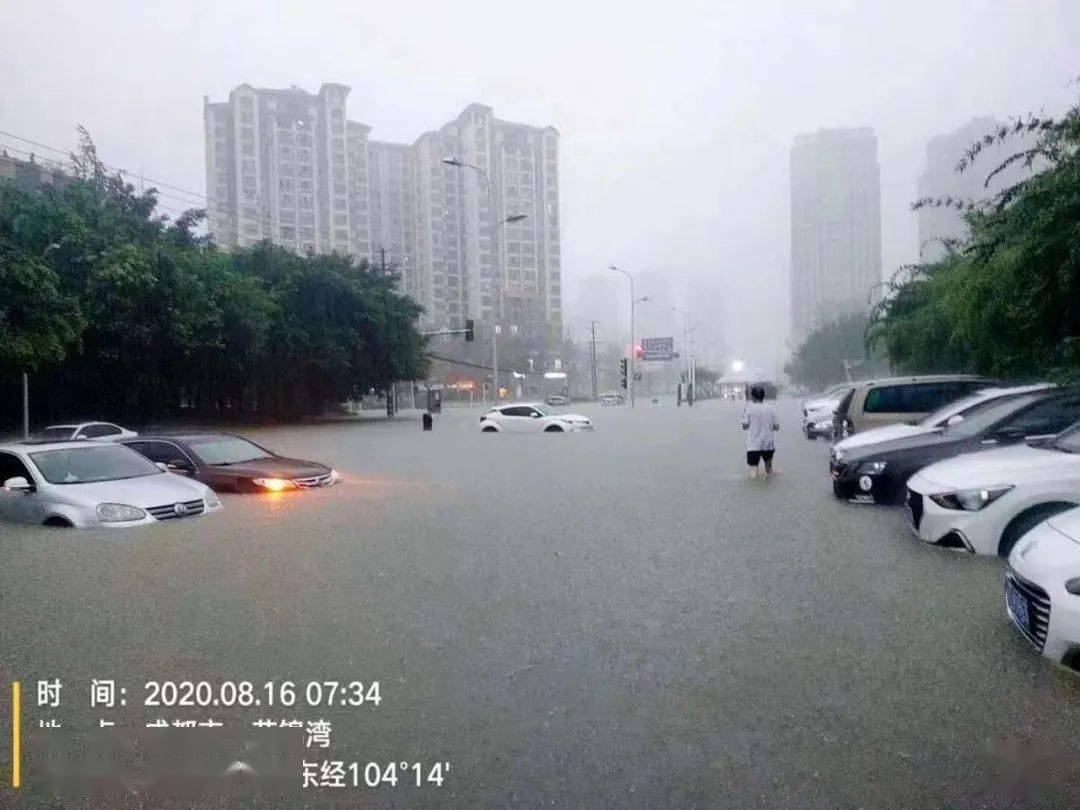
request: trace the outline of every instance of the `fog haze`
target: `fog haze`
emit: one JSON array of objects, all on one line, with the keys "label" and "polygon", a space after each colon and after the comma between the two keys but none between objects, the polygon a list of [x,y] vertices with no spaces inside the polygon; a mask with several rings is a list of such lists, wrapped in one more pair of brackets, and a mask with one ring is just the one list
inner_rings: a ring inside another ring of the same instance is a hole
[{"label": "fog haze", "polygon": [[[6,16],[0,34],[0,129],[67,149],[74,145],[77,122],[89,128],[105,161],[193,191],[205,192],[202,98],[223,99],[236,84],[316,89],[325,81],[350,85],[349,116],[373,127],[372,138],[406,142],[454,117],[471,101],[491,105],[500,118],[559,129],[561,137],[562,234],[565,324],[580,338],[593,318],[604,341],[626,335],[626,281],[605,268],[614,263],[637,275],[637,294],[654,299],[639,309],[640,332],[682,334],[682,322],[670,306],[687,306],[694,322],[729,354],[772,368],[780,363],[788,327],[788,158],[793,136],[823,127],[869,126],[877,132],[881,168],[883,272],[917,258],[916,217],[910,210],[929,137],[956,129],[977,115],[1004,117],[1033,110],[1060,111],[1077,93],[1073,78],[1080,74],[1080,5],[1070,0],[994,2],[697,3],[551,2],[529,6],[501,3],[302,3],[279,9],[255,2],[170,4],[37,2]],[[24,146],[0,135],[2,145]]]}]

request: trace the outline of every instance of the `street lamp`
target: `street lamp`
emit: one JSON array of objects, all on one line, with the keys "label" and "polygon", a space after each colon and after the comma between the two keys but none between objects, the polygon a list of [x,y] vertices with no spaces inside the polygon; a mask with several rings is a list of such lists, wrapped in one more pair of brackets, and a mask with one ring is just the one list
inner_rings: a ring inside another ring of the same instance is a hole
[{"label": "street lamp", "polygon": [[[520,213],[507,216],[499,220],[492,229],[493,272],[497,286],[498,309],[493,318],[492,331],[492,372],[493,392],[497,403],[499,396],[497,346],[497,338],[499,330],[498,320],[503,317],[504,297],[504,287],[502,277],[501,244],[498,239],[502,227],[508,224],[519,222],[527,218],[527,214]],[[462,169],[470,169],[477,172],[481,177],[489,198],[489,219],[495,216],[495,199],[494,190],[488,174],[482,167],[461,160],[453,156],[447,156],[441,159],[443,164]]]},{"label": "street lamp", "polygon": [[635,348],[634,325],[634,310],[636,302],[634,295],[634,280],[632,275],[628,272],[614,265],[612,265],[608,268],[623,275],[629,280],[630,288],[630,355],[629,362],[630,370],[629,389],[631,406],[634,407],[635,403],[635,379],[636,375],[635,366],[636,353]]}]

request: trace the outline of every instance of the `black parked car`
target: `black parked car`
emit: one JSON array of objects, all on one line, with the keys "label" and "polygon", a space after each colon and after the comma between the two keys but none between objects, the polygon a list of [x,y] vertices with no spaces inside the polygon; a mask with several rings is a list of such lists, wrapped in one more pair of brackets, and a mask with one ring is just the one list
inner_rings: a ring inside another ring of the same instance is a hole
[{"label": "black parked car", "polygon": [[1048,389],[993,402],[968,414],[961,422],[943,427],[930,434],[922,434],[855,449],[830,460],[834,495],[851,501],[884,504],[900,504],[904,502],[906,480],[921,468],[946,458],[1021,442],[1035,443],[1051,437],[1080,419],[1080,390]]},{"label": "black parked car", "polygon": [[122,442],[152,461],[165,464],[170,471],[192,477],[217,491],[248,492],[272,492],[328,486],[337,482],[338,476],[333,468],[314,462],[282,457],[241,437],[230,434],[194,434],[169,436],[144,436]]}]

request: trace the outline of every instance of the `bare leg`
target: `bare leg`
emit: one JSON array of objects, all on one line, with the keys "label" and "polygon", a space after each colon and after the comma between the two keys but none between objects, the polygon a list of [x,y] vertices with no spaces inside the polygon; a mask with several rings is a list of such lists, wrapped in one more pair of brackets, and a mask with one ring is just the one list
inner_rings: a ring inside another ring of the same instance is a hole
[{"label": "bare leg", "polygon": [[771,458],[764,459],[765,475],[766,478],[771,477],[773,473],[773,466]]}]

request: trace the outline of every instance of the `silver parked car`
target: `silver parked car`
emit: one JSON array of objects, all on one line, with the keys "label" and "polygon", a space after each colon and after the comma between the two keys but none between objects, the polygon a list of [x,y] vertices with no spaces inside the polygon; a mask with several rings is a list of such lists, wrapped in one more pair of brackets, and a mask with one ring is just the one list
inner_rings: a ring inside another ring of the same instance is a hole
[{"label": "silver parked car", "polygon": [[81,441],[33,441],[0,445],[0,520],[9,522],[79,527],[130,526],[213,513],[221,510],[222,506],[216,494],[204,484],[169,472],[123,444]]}]

